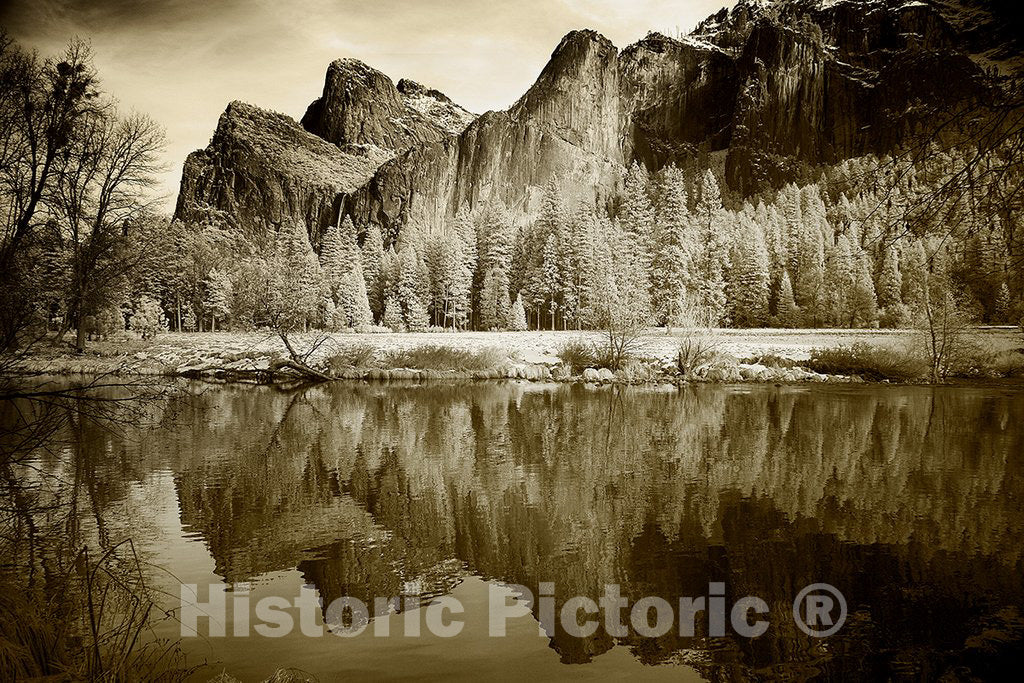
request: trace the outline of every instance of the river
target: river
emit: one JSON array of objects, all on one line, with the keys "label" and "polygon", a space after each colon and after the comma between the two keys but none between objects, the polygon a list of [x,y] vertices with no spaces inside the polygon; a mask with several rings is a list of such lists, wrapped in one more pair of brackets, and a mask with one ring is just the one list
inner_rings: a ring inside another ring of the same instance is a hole
[{"label": "river", "polygon": [[[936,678],[951,672],[990,677],[1024,653],[1024,390],[1009,388],[851,386],[630,388],[506,383],[396,385],[339,383],[290,392],[268,387],[191,385],[147,409],[147,419],[117,430],[83,420],[64,427],[57,446],[34,453],[18,476],[44,481],[53,500],[82,496],[70,512],[77,536],[102,548],[131,537],[151,584],[174,617],[158,620],[146,637],[179,640],[197,681],[225,672],[244,681],[260,681],[281,667],[294,667],[327,680],[343,675],[408,679],[430,676],[568,678],[628,676],[723,680],[780,677],[795,679]],[[802,587],[825,582],[845,599],[841,628],[825,638],[806,633],[794,617],[793,604]],[[197,618],[199,637],[182,636],[181,585],[196,586],[198,603],[227,588],[225,609],[214,616],[228,635],[210,637],[210,621]],[[643,598],[671,606],[670,627],[645,636],[630,620],[630,607]],[[727,608],[746,595],[761,600],[743,622],[767,624],[756,638],[740,633]],[[324,607],[347,595],[344,636],[311,634],[323,624]],[[626,602],[620,625],[607,623],[606,586],[615,586]],[[684,626],[680,597],[708,596],[707,609]],[[724,634],[716,630],[712,597],[721,594],[726,605]],[[583,608],[569,627],[557,617],[577,595]],[[494,635],[498,599],[504,636]],[[272,638],[255,630],[280,625]],[[588,599],[601,606],[591,618]]]}]

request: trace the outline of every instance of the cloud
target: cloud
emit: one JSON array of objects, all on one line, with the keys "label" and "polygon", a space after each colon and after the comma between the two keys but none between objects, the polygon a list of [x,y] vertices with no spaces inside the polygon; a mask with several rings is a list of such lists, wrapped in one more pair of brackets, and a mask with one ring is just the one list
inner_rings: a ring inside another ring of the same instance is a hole
[{"label": "cloud", "polygon": [[574,28],[594,28],[622,47],[652,30],[691,29],[699,20],[719,9],[726,0],[522,0],[518,2],[481,2],[474,0],[311,0],[287,3],[271,0],[7,0],[0,11],[0,22],[23,44],[53,55],[74,35],[91,39],[103,85],[126,108],[148,113],[165,126],[168,134],[167,172],[161,180],[167,209],[172,210],[184,156],[206,145],[226,102],[239,98],[298,118],[320,91],[327,63],[339,57],[357,57],[395,78],[408,77],[442,91],[474,112],[504,108],[516,100],[533,82],[562,36]]}]

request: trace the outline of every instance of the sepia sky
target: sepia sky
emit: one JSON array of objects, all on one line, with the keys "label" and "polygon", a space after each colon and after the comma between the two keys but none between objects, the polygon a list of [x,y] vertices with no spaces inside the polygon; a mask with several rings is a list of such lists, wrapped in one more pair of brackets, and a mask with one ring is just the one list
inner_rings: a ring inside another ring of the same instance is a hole
[{"label": "sepia sky", "polygon": [[45,55],[55,54],[75,35],[91,40],[104,89],[116,97],[125,110],[134,109],[151,115],[168,130],[167,169],[160,186],[168,212],[173,209],[183,160],[190,151],[205,146],[226,103],[235,98],[300,118],[307,105],[320,94],[327,64],[338,57],[357,57],[396,80],[405,76],[441,91],[474,112],[506,108],[531,85],[562,35],[576,28],[595,28],[621,49],[654,29],[665,33],[688,32],[702,19],[734,0],[419,0],[39,0],[1,0],[0,22],[18,42]]}]

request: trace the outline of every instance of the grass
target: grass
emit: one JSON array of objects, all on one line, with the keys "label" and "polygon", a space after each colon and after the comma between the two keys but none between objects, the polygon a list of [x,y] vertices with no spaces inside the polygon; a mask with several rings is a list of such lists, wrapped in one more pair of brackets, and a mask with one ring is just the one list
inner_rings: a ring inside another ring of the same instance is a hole
[{"label": "grass", "polygon": [[997,373],[999,377],[1014,378],[1020,378],[1024,379],[1024,352],[1013,350],[1008,350],[995,353],[990,360],[990,367],[993,373]]},{"label": "grass", "polygon": [[402,349],[387,352],[382,360],[383,365],[390,368],[399,368],[441,370],[461,370],[472,371],[492,369],[507,359],[507,354],[499,349],[489,347],[480,350],[458,349],[442,345],[421,345],[408,349]]},{"label": "grass", "polygon": [[563,365],[569,366],[574,373],[578,373],[585,369],[601,367],[597,349],[594,344],[578,339],[572,339],[563,345],[557,354]]},{"label": "grass", "polygon": [[[73,554],[67,571],[57,570],[47,575],[44,588],[25,585],[24,577],[12,572],[0,577],[0,680],[118,681],[161,680],[172,682],[186,679],[193,671],[185,667],[179,644],[145,640],[140,637],[163,613],[156,606],[142,576],[141,566],[131,541],[113,546],[98,561],[90,560],[87,547]],[[42,538],[50,552],[61,553],[68,549],[51,546],[50,539]],[[131,547],[130,554],[115,555],[116,550]]]},{"label": "grass", "polygon": [[915,381],[927,378],[929,374],[929,363],[923,354],[915,348],[900,348],[885,346],[877,346],[859,342],[849,346],[841,346],[813,349],[806,365],[814,371],[825,374],[858,375],[866,379],[879,381],[886,380],[902,382]]},{"label": "grass", "polygon": [[372,366],[376,352],[376,345],[368,342],[357,342],[341,345],[333,355],[327,358],[327,364],[331,371],[335,373],[347,368],[364,368]]},{"label": "grass", "polygon": [[[905,347],[879,346],[860,342],[852,345],[814,349],[806,366],[817,372],[828,374],[857,375],[869,380],[880,381],[912,382],[926,380],[930,377],[929,357],[922,346],[912,344]],[[949,378],[1024,378],[1024,353],[1015,349],[999,349],[976,340],[972,340],[962,344],[951,359],[949,369],[945,376]]]}]

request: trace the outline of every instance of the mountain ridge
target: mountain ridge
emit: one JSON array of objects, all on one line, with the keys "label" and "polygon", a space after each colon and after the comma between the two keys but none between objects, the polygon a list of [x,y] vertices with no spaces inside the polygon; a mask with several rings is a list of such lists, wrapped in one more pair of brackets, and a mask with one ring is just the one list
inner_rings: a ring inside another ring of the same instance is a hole
[{"label": "mountain ridge", "polygon": [[[210,209],[243,215],[245,219],[277,226],[284,219],[304,220],[313,237],[347,214],[359,224],[378,223],[393,240],[404,224],[437,225],[459,210],[499,200],[519,214],[535,212],[543,186],[553,177],[568,198],[612,207],[626,166],[636,161],[654,171],[668,163],[717,163],[729,187],[742,196],[777,187],[807,169],[896,148],[934,120],[935,113],[996,99],[1002,73],[993,66],[994,54],[1011,64],[1020,51],[995,39],[986,42],[948,18],[956,12],[979,11],[971,0],[744,0],[703,20],[691,34],[675,38],[653,33],[620,50],[598,32],[586,29],[567,32],[534,83],[510,108],[473,115],[444,95],[406,79],[396,82],[355,58],[337,60],[328,67],[323,92],[294,127],[338,148],[341,155],[328,162],[347,171],[336,183],[323,183],[322,168],[308,177],[291,177],[279,160],[265,161],[247,152],[246,143],[220,131],[232,121],[226,110],[209,148],[188,156],[175,217],[194,220]],[[288,134],[315,159],[331,158],[318,143],[293,131]],[[258,180],[260,163],[266,163],[265,179]]]}]

